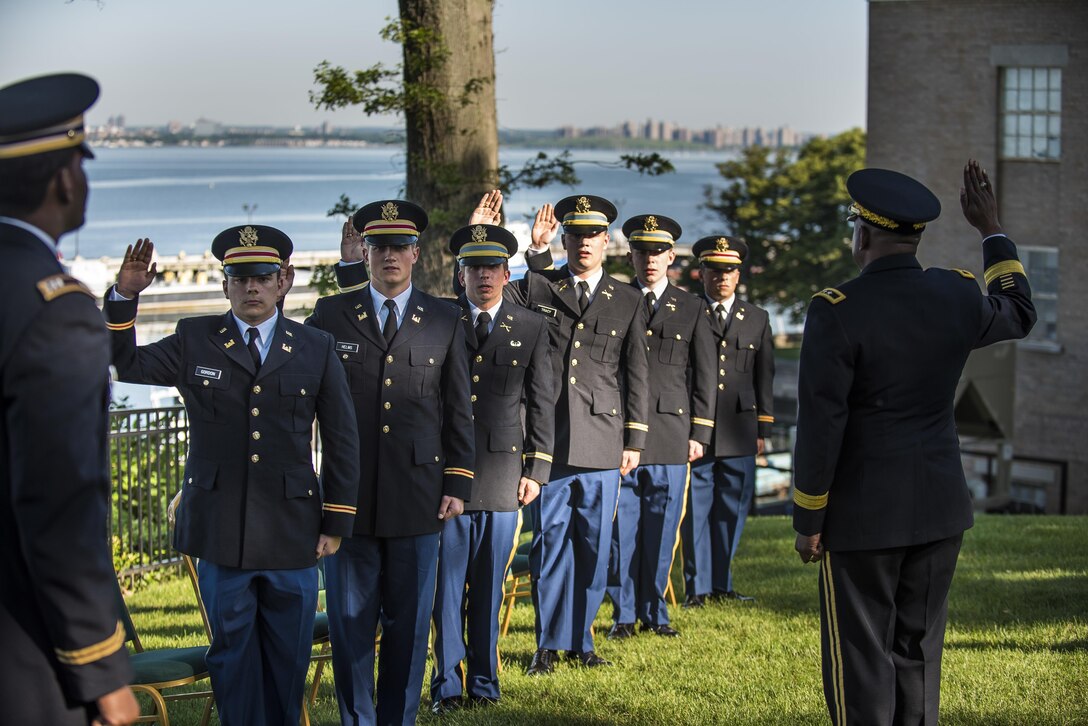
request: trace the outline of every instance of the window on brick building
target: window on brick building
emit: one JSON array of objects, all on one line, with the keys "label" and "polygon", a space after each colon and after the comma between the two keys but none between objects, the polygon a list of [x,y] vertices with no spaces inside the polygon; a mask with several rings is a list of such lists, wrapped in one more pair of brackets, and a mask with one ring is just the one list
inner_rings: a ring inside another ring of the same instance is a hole
[{"label": "window on brick building", "polygon": [[1040,67],[1007,67],[1002,69],[1001,96],[1002,157],[1009,159],[1040,159],[1055,160],[1060,157],[1061,95],[1061,69]]},{"label": "window on brick building", "polygon": [[1058,342],[1057,318],[1058,296],[1058,268],[1059,252],[1057,248],[1043,247],[1020,247],[1021,259],[1032,290],[1032,299],[1035,306],[1038,319],[1029,336],[1029,340],[1052,342]]}]

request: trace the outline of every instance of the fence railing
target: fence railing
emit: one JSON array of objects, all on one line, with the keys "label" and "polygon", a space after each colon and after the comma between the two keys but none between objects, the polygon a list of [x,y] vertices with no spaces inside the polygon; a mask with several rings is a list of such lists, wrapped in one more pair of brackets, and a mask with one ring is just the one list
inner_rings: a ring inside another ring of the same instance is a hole
[{"label": "fence railing", "polygon": [[143,409],[119,409],[111,411],[109,440],[112,486],[110,521],[115,564],[121,576],[132,576],[180,561],[180,556],[173,548],[166,514],[169,501],[181,487],[187,448],[188,422],[184,406]]}]

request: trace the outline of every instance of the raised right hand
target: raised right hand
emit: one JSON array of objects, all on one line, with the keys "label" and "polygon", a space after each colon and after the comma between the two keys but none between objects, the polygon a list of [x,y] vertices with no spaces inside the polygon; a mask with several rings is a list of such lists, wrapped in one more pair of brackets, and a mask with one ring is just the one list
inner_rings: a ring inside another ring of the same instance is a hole
[{"label": "raised right hand", "polygon": [[998,219],[996,199],[993,188],[988,176],[978,161],[972,159],[965,165],[963,173],[963,185],[960,191],[960,202],[965,219],[984,236],[1003,233]]},{"label": "raised right hand", "polygon": [[153,243],[148,239],[140,239],[133,245],[128,246],[118,275],[116,287],[119,294],[124,297],[130,299],[134,298],[154,281],[157,270],[157,263],[151,262],[154,251]]},{"label": "raised right hand", "polygon": [[349,218],[344,224],[342,231],[342,237],[340,247],[342,261],[347,262],[357,262],[365,260],[365,246],[362,235],[355,229],[352,220]]},{"label": "raised right hand", "polygon": [[484,224],[501,225],[501,207],[503,200],[503,196],[501,190],[496,189],[485,193],[472,213],[469,220],[469,225]]},{"label": "raised right hand", "polygon": [[531,231],[531,245],[533,249],[542,251],[547,249],[558,233],[559,223],[555,216],[554,207],[546,203],[537,211]]}]

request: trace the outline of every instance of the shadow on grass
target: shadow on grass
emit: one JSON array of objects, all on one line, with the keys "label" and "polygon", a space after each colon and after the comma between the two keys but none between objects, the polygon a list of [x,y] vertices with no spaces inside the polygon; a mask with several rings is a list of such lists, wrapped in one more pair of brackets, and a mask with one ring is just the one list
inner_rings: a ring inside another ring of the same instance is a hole
[{"label": "shadow on grass", "polygon": [[1027,644],[1020,640],[1001,640],[997,641],[965,640],[946,641],[945,650],[969,650],[982,651],[1007,650],[1021,652],[1037,652],[1074,653],[1088,651],[1088,637],[1061,642]]}]

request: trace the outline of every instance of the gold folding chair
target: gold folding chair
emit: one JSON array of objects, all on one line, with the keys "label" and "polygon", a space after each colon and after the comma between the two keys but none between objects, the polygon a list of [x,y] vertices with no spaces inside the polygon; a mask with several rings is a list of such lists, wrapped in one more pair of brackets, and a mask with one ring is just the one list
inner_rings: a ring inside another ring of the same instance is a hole
[{"label": "gold folding chair", "polygon": [[210,716],[213,700],[211,691],[192,691],[177,693],[164,693],[164,691],[193,684],[209,677],[205,661],[207,647],[144,649],[118,585],[117,594],[120,615],[125,632],[125,643],[131,646],[130,661],[134,674],[130,687],[135,693],[148,695],[155,707],[155,713],[140,716],[135,723],[157,723],[163,726],[169,726],[168,702],[201,698],[206,700],[200,724],[206,726]]}]

